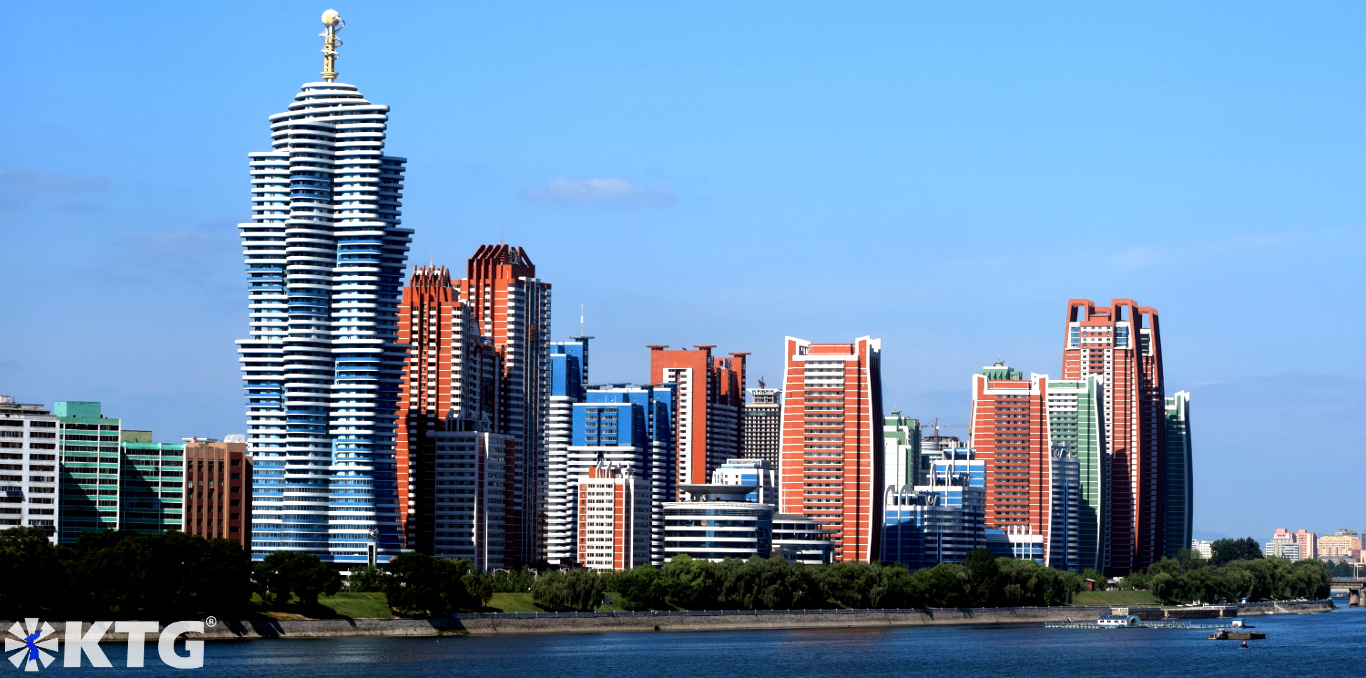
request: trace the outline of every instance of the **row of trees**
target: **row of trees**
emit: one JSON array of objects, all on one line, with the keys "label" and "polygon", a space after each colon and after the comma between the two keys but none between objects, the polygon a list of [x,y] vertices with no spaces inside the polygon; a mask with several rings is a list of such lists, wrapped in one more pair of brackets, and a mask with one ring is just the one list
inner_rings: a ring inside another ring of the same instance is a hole
[{"label": "row of trees", "polygon": [[283,552],[272,554],[254,566],[238,542],[221,539],[209,540],[179,532],[152,534],[112,531],[83,533],[74,546],[54,546],[42,530],[17,526],[0,532],[0,620],[26,617],[104,619],[179,619],[213,615],[225,618],[243,617],[252,613],[252,593],[259,593],[268,605],[316,605],[318,595],[337,593],[342,583],[337,570],[311,555]]},{"label": "row of trees", "polygon": [[1213,543],[1212,558],[1207,560],[1186,549],[1179,551],[1175,558],[1164,558],[1143,571],[1130,574],[1120,583],[1123,587],[1150,591],[1165,604],[1196,602],[1235,602],[1245,598],[1250,601],[1280,600],[1327,597],[1330,593],[1332,573],[1330,566],[1322,561],[1310,559],[1293,562],[1279,558],[1264,558],[1254,539],[1249,538],[1237,540],[1219,540]]},{"label": "row of trees", "polygon": [[619,594],[621,606],[630,610],[783,609],[1039,606],[1064,605],[1083,587],[1079,575],[1045,567],[1031,561],[997,558],[984,548],[971,551],[963,564],[946,563],[912,572],[903,566],[850,562],[819,566],[792,565],[779,558],[730,559],[717,563],[677,556],[661,569],[641,567],[611,576],[608,586]]}]

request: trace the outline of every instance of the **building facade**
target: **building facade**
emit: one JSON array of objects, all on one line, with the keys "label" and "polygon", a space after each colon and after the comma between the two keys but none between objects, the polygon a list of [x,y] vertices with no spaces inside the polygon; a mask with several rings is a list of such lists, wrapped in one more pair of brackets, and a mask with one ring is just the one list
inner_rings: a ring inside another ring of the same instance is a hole
[{"label": "building facade", "polygon": [[382,563],[402,548],[395,448],[397,399],[405,356],[397,336],[397,309],[411,232],[399,225],[405,160],[385,153],[388,107],[368,102],[355,86],[338,82],[334,71],[337,22],[325,26],[325,67],[321,82],[305,83],[286,111],[270,116],[272,150],[250,154],[253,220],[239,226],[247,266],[250,335],[238,342],[247,402],[247,445],[253,458],[252,549],[255,560],[277,550],[307,552],[338,564],[365,564],[373,547]]},{"label": "building facade", "polygon": [[220,538],[239,542],[245,550],[250,551],[251,479],[251,458],[246,452],[246,443],[216,442],[203,438],[186,440],[184,447],[184,492],[184,532],[211,539]]},{"label": "building facade", "polygon": [[501,404],[497,431],[515,437],[518,447],[514,463],[521,505],[518,509],[520,524],[515,547],[530,562],[543,562],[546,556],[547,499],[549,478],[544,435],[547,425],[550,385],[548,358],[551,332],[551,285],[536,277],[536,268],[524,249],[501,243],[497,245],[481,245],[468,261],[466,278],[457,281],[462,301],[470,310],[472,322],[481,336],[488,338],[502,362]]},{"label": "building facade", "polygon": [[58,501],[61,484],[58,475],[58,417],[42,405],[17,403],[7,394],[0,397],[0,530],[16,527],[28,527],[43,530],[56,542],[59,529]]},{"label": "building facade", "polygon": [[733,459],[725,463],[712,474],[712,485],[747,485],[752,486],[756,489],[746,496],[747,501],[777,505],[777,471],[765,461],[756,459]]},{"label": "building facade", "polygon": [[880,366],[880,340],[863,336],[852,343],[818,344],[788,336],[785,340],[785,365],[779,490],[781,513],[802,515],[833,531],[834,561],[877,561],[882,523],[884,448]]},{"label": "building facade", "polygon": [[184,526],[185,472],[185,444],[154,443],[151,431],[134,431],[124,429],[121,434],[118,504],[119,508],[118,529],[146,534],[157,534],[168,531],[182,531]]},{"label": "building facade", "polygon": [[881,552],[883,562],[903,563],[912,569],[932,566],[943,562],[962,563],[969,550],[986,546],[984,464],[980,461],[961,460],[937,464],[927,476],[925,485],[899,488],[888,486],[885,491]]},{"label": "building facade", "polygon": [[651,527],[652,517],[650,489],[647,482],[638,482],[629,469],[603,463],[591,467],[577,483],[577,562],[587,569],[602,571],[622,571],[651,563]]},{"label": "building facade", "polygon": [[919,420],[904,416],[901,412],[894,410],[884,418],[883,434],[884,440],[884,482],[890,487],[913,487],[920,483],[921,447],[921,432]]},{"label": "building facade", "polygon": [[1000,530],[1012,544],[1011,555],[1047,563],[1052,504],[1051,459],[1047,415],[1047,376],[1034,374],[1028,378],[999,361],[974,375],[970,443],[974,457],[986,466],[985,518],[987,527]]},{"label": "building facade", "polygon": [[569,449],[573,442],[574,405],[585,401],[589,370],[589,337],[581,336],[565,342],[552,342],[549,348],[549,359],[550,388],[547,407],[547,423],[545,432],[547,476],[546,522],[547,562],[553,565],[568,565],[575,562],[575,542],[573,538],[576,517],[574,499],[573,480],[570,476],[570,462]]},{"label": "building facade", "polygon": [[81,533],[89,531],[116,530],[119,526],[119,484],[120,474],[121,420],[103,416],[100,402],[60,401],[54,404],[54,414],[58,417],[59,533],[59,544],[73,545]]},{"label": "building facade", "polygon": [[1053,445],[1051,451],[1050,474],[1050,523],[1048,537],[1049,543],[1044,562],[1048,566],[1058,569],[1080,572],[1083,568],[1093,566],[1083,563],[1081,556],[1081,522],[1083,489],[1081,479],[1081,462],[1067,445]]},{"label": "building facade", "polygon": [[665,345],[651,345],[651,382],[655,384],[675,384],[677,397],[674,428],[676,441],[677,483],[705,484],[712,472],[727,460],[742,456],[744,441],[743,423],[744,419],[745,360],[747,353],[731,353],[728,359],[712,355],[713,345],[697,345],[692,349],[669,350]]},{"label": "building facade", "polygon": [[1190,422],[1190,393],[1185,391],[1179,391],[1174,396],[1165,399],[1165,474],[1163,483],[1164,505],[1164,556],[1172,556],[1192,540],[1193,524],[1193,467],[1191,451]]},{"label": "building facade", "polygon": [[512,567],[519,563],[517,536],[522,528],[521,516],[516,511],[520,489],[515,458],[520,448],[518,439],[512,436],[480,431],[445,430],[433,434],[432,556],[467,559],[478,570]]},{"label": "building facade", "polygon": [[744,421],[743,425],[744,445],[743,458],[766,461],[771,468],[777,469],[779,460],[781,413],[781,389],[765,389],[762,378],[758,389],[749,389],[751,399],[744,407]]},{"label": "building facade", "polygon": [[695,559],[719,562],[728,558],[748,559],[752,557],[769,558],[772,552],[774,507],[768,504],[745,501],[745,496],[755,488],[750,486],[713,485],[680,485],[679,490],[680,501],[664,503],[664,549],[666,561],[684,553]]},{"label": "building facade", "polygon": [[[595,465],[606,463],[630,473],[637,483],[649,489],[651,522],[650,529],[651,563],[658,565],[664,563],[664,503],[674,498],[676,461],[674,455],[673,421],[674,384],[652,386],[612,385],[593,386],[585,391],[585,402],[573,404],[572,444],[567,448],[564,475],[570,480],[561,488],[557,486],[550,499],[551,505],[568,504],[576,517],[577,484]],[[558,525],[549,535],[550,550],[560,553],[567,541],[576,555],[578,540],[576,519],[565,529]]]},{"label": "building facade", "polygon": [[1070,299],[1064,337],[1062,379],[1077,380],[1093,374],[1103,377],[1105,388],[1104,408],[1109,475],[1105,557],[1105,573],[1121,575],[1144,568],[1161,558],[1166,547],[1165,524],[1166,425],[1164,407],[1164,385],[1158,312],[1128,299],[1114,299],[1110,307],[1098,307],[1087,299]]},{"label": "building facade", "polygon": [[1093,568],[1100,572],[1104,566],[1107,495],[1107,456],[1105,452],[1104,405],[1104,383],[1100,375],[1090,375],[1080,380],[1048,380],[1046,384],[1046,402],[1049,445],[1056,457],[1058,448],[1065,448],[1063,454],[1077,461],[1079,501],[1076,517],[1077,521],[1078,559],[1082,568]]}]

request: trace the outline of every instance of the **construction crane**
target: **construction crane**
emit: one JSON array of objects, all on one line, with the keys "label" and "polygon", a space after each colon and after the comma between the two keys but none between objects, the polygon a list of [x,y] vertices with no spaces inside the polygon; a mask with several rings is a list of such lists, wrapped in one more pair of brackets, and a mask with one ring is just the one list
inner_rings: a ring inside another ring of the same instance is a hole
[{"label": "construction crane", "polygon": [[939,417],[936,417],[933,424],[934,433],[934,437],[938,438],[940,434],[939,429],[942,428],[970,428],[970,426],[965,424],[939,424]]}]

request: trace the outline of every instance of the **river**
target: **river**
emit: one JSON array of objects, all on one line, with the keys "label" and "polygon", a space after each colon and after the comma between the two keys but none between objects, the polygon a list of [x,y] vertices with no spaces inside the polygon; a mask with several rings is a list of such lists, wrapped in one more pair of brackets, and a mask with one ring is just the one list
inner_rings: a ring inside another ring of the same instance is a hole
[{"label": "river", "polygon": [[1266,675],[1359,676],[1366,672],[1366,610],[1351,608],[1315,615],[1284,615],[1247,618],[1268,637],[1244,651],[1236,641],[1206,641],[1209,631],[1142,629],[1078,630],[1017,626],[975,626],[840,630],[751,631],[420,638],[361,638],[235,641],[207,643],[204,668],[192,671],[172,670],[158,661],[154,644],[148,646],[146,669],[125,669],[122,645],[105,646],[115,669],[62,669],[57,662],[42,672],[140,676],[268,676],[362,678],[472,675],[487,678],[503,677],[615,676],[689,678],[716,676],[1002,676],[1235,676]]}]

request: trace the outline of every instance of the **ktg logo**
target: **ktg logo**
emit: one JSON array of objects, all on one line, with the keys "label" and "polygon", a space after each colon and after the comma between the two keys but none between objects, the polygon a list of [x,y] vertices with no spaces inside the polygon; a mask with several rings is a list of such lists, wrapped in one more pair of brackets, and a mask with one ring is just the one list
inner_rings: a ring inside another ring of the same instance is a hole
[{"label": "ktg logo", "polygon": [[[175,647],[176,639],[187,633],[204,633],[204,621],[182,621],[169,624],[163,630],[157,622],[129,621],[100,621],[91,623],[89,629],[82,634],[82,622],[67,622],[65,637],[61,644],[64,668],[79,668],[82,664],[82,656],[88,657],[91,665],[96,668],[111,668],[112,664],[98,644],[112,625],[115,632],[127,634],[127,667],[143,667],[147,634],[159,634],[157,646],[161,661],[174,669],[195,669],[203,667],[203,641],[185,639],[186,656],[178,654]],[[16,622],[9,629],[10,637],[5,638],[5,653],[11,653],[8,660],[17,668],[32,672],[47,667],[57,658],[58,641],[52,626],[35,618],[27,618],[22,626]]]}]

